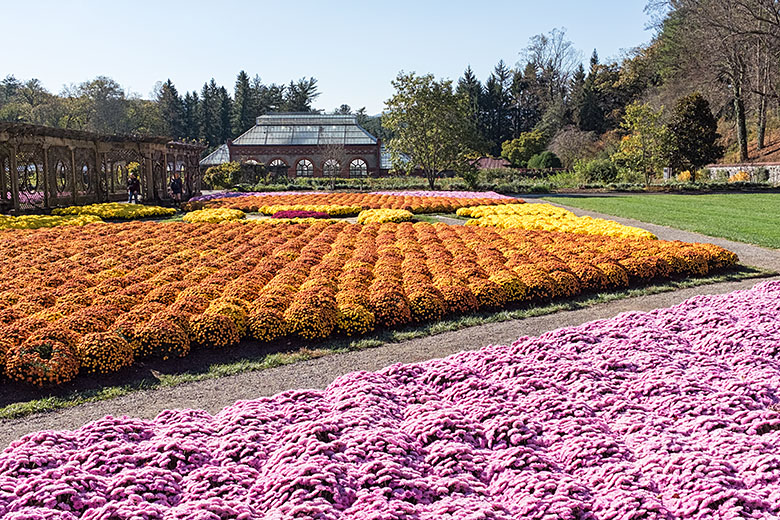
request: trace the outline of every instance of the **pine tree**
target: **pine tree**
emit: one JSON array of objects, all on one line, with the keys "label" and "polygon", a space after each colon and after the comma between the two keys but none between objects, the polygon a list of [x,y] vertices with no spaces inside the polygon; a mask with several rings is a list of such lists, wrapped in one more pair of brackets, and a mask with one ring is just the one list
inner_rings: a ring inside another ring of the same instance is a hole
[{"label": "pine tree", "polygon": [[505,64],[502,59],[496,66],[485,84],[483,97],[482,110],[483,117],[482,132],[489,144],[491,154],[496,155],[500,152],[502,143],[511,137],[512,133],[511,123],[512,105],[511,89],[512,71]]},{"label": "pine tree", "polygon": [[184,113],[184,136],[189,139],[197,139],[201,135],[200,131],[199,116],[199,98],[196,91],[186,93],[183,101]]},{"label": "pine tree", "polygon": [[311,106],[314,101],[319,95],[317,91],[317,79],[312,77],[310,78],[302,78],[296,82],[291,81],[289,85],[284,92],[284,98],[283,107],[284,111],[293,112],[317,112]]},{"label": "pine tree", "polygon": [[220,111],[219,89],[213,77],[210,82],[205,83],[201,91],[199,110],[199,120],[200,132],[199,137],[207,142],[210,148],[215,148],[223,143],[222,138]]},{"label": "pine tree", "polygon": [[479,152],[486,152],[491,147],[486,145],[487,140],[483,133],[483,129],[481,124],[482,118],[481,107],[483,95],[483,88],[480,81],[477,79],[470,66],[468,66],[463,75],[458,81],[456,92],[458,96],[465,100],[469,116],[473,142],[469,143],[470,147]]},{"label": "pine tree", "polygon": [[518,138],[522,133],[531,131],[539,122],[541,118],[541,110],[542,102],[538,92],[539,88],[536,67],[529,61],[523,71],[516,70],[512,82],[512,138]]},{"label": "pine tree", "polygon": [[184,104],[171,80],[169,78],[160,88],[157,94],[157,103],[165,135],[178,139],[182,138],[186,136],[185,121],[185,109]]},{"label": "pine tree", "polygon": [[220,144],[224,143],[232,137],[231,121],[232,101],[225,86],[220,86],[217,92],[217,97],[219,109],[219,132],[218,132]]},{"label": "pine tree", "polygon": [[233,107],[231,117],[231,122],[232,134],[234,137],[243,133],[254,125],[257,117],[257,98],[255,90],[250,83],[249,76],[243,70],[238,73],[235,87]]}]

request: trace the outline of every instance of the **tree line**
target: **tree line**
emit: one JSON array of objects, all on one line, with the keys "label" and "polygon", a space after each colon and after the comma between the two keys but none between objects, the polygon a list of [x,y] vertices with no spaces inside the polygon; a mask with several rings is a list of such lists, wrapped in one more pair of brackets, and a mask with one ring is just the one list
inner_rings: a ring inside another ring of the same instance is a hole
[{"label": "tree line", "polygon": [[[264,84],[258,75],[251,79],[245,71],[240,71],[232,93],[212,79],[205,83],[200,91],[180,93],[170,79],[157,85],[151,100],[128,94],[115,80],[103,76],[65,88],[58,94],[51,93],[36,79],[20,80],[11,75],[0,81],[0,121],[21,122],[70,129],[85,130],[108,134],[164,135],[179,139],[204,141],[212,149],[252,127],[257,116],[274,111],[299,112],[316,112],[312,105],[319,95],[316,77],[303,78],[286,84]],[[352,112],[348,106],[344,105],[337,110]]]},{"label": "tree line", "polygon": [[[650,182],[666,166],[695,180],[698,170],[730,153],[735,160],[748,160],[749,140],[757,151],[764,147],[769,127],[780,128],[780,4],[775,0],[652,0],[645,9],[652,17],[656,30],[651,42],[603,63],[594,49],[586,68],[579,52],[561,29],[532,37],[513,68],[500,61],[485,81],[480,81],[469,66],[457,81],[437,80],[432,76],[400,73],[394,82],[395,94],[389,101],[382,121],[395,138],[389,143],[396,156],[416,150],[407,166],[416,164],[433,177],[446,168],[467,172],[475,156],[504,156],[516,167],[563,166],[593,180],[611,182],[622,174],[624,182]],[[414,135],[420,127],[427,127],[425,135]]]}]

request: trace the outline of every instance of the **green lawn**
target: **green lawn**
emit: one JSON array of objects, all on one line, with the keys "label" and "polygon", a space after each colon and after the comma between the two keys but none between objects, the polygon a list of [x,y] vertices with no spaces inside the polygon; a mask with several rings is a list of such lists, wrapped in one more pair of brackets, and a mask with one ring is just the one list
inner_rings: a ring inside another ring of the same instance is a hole
[{"label": "green lawn", "polygon": [[549,197],[548,200],[561,204],[612,215],[636,219],[645,222],[658,224],[742,242],[751,243],[773,248],[780,248],[780,194],[755,194],[735,193],[729,194],[686,195],[634,195],[603,197]]}]

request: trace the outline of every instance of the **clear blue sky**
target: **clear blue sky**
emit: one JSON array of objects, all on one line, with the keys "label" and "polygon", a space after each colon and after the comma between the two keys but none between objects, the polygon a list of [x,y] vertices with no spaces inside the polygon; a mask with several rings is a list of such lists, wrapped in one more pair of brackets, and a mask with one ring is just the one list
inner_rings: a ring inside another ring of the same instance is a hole
[{"label": "clear blue sky", "polygon": [[27,0],[4,2],[0,40],[0,77],[11,73],[20,79],[38,78],[51,91],[101,75],[112,77],[130,92],[149,98],[156,82],[170,78],[180,91],[199,89],[212,77],[232,91],[237,72],[243,68],[252,76],[259,74],[264,82],[285,83],[304,76],[317,77],[321,94],[315,106],[329,111],[343,103],[377,114],[392,91],[390,82],[401,69],[457,79],[469,63],[482,81],[501,58],[513,66],[532,35],[563,27],[586,61],[595,47],[604,60],[650,40],[652,34],[645,29],[648,18],[643,11],[645,0],[547,0],[485,1],[395,0],[382,2],[334,0],[243,1],[157,0]]}]

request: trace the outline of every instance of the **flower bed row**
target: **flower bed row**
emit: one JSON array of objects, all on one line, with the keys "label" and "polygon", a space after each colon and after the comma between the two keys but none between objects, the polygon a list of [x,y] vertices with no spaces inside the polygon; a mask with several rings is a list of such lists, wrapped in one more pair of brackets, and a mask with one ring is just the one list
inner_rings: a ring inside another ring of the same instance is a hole
[{"label": "flower bed row", "polygon": [[358,215],[362,209],[360,206],[341,205],[297,204],[274,204],[258,207],[257,212],[265,215],[273,215],[279,212],[286,211],[307,211],[312,212],[325,213],[329,216],[334,217],[349,217]]},{"label": "flower bed row", "polygon": [[501,194],[491,191],[480,192],[468,191],[440,191],[418,190],[401,190],[399,191],[378,191],[372,192],[372,194],[406,196],[431,197],[443,197],[489,199],[496,199],[515,200],[513,197]]},{"label": "flower bed row", "polygon": [[461,208],[456,212],[460,216],[474,217],[466,225],[489,227],[532,229],[550,231],[611,236],[627,238],[641,238],[656,239],[655,235],[643,229],[635,227],[622,225],[614,221],[586,216],[580,217],[569,211],[549,204],[539,203],[532,204],[510,204],[490,206],[482,206]]},{"label": "flower bed row", "polygon": [[213,416],[201,410],[168,410],[151,419],[105,417],[73,431],[42,431],[25,436],[0,455],[0,514],[12,518],[100,519],[291,518],[418,520],[460,519],[527,520],[616,519],[658,520],[775,519],[780,516],[780,411],[780,366],[778,362],[780,283],[771,281],[744,292],[694,298],[670,309],[633,313],[517,340],[510,346],[493,346],[419,364],[395,365],[377,373],[357,372],[340,377],[324,390],[292,390],[270,397],[236,403]]},{"label": "flower bed row", "polygon": [[139,204],[119,203],[114,202],[110,203],[102,203],[79,206],[72,206],[55,209],[51,212],[55,215],[94,215],[108,219],[134,219],[164,216],[172,216],[176,214],[176,209],[157,206],[148,206]]},{"label": "flower bed row", "polygon": [[89,224],[103,222],[100,217],[92,215],[70,216],[27,215],[16,216],[0,215],[0,229],[34,229],[64,226],[81,226]]},{"label": "flower bed row", "polygon": [[267,224],[259,221],[190,224],[142,222],[75,228],[0,232],[0,360],[10,377],[37,385],[56,384],[74,377],[80,363],[112,370],[128,365],[127,349],[99,351],[87,337],[91,333],[112,333],[131,344],[133,359],[148,357],[166,358],[187,355],[193,346],[224,347],[246,337],[266,342],[290,335],[314,341],[335,334],[360,335],[379,327],[392,327],[412,322],[435,321],[446,315],[574,296],[582,292],[619,288],[674,276],[701,275],[734,265],[737,255],[710,244],[618,239],[609,237],[419,223],[354,225],[341,222],[287,223]]},{"label": "flower bed row", "polygon": [[[405,209],[414,213],[451,213],[462,207],[485,205],[506,204],[506,199],[484,198],[471,198],[444,196],[386,195],[382,194],[348,193],[310,193],[308,194],[282,195],[261,194],[239,197],[222,198],[187,203],[188,209],[199,209],[203,207],[224,207],[238,209],[247,212],[258,212],[265,206],[288,205],[327,206],[350,206],[362,209]],[[523,200],[515,199],[515,203],[522,204]]]},{"label": "flower bed row", "polygon": [[357,224],[370,224],[394,222],[396,223],[413,221],[414,216],[412,213],[406,210],[396,209],[370,209],[361,211],[357,219]]},{"label": "flower bed row", "polygon": [[241,220],[246,218],[246,214],[239,210],[224,208],[208,208],[210,209],[197,210],[186,213],[182,218],[183,221],[192,223],[199,222],[208,222],[215,223],[219,222]]},{"label": "flower bed row", "polygon": [[326,219],[331,216],[326,212],[306,210],[282,210],[272,214],[272,218],[277,219],[300,219],[304,218],[321,219]]}]

